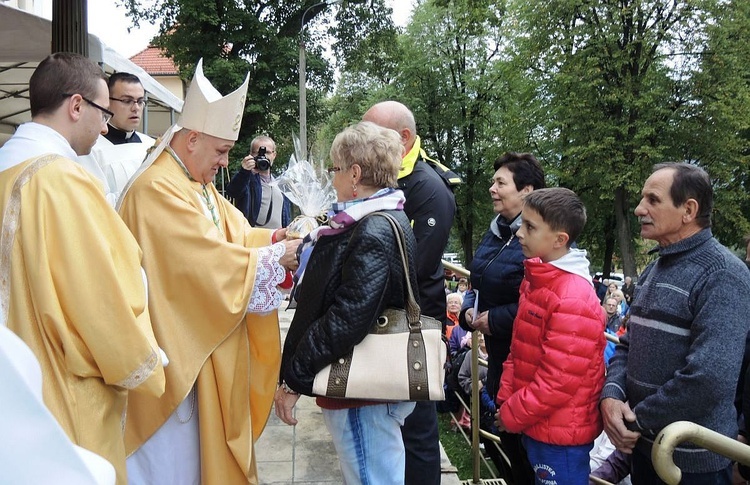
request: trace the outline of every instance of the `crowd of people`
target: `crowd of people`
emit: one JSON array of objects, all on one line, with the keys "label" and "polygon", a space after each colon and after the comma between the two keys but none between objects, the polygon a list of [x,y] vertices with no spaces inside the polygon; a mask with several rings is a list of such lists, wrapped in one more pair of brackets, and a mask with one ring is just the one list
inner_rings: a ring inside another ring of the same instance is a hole
[{"label": "crowd of people", "polygon": [[[31,122],[21,125],[0,151],[2,233],[0,237],[0,369],[5,407],[0,426],[6,437],[0,451],[3,473],[12,483],[183,484],[259,483],[254,446],[273,408],[283,423],[297,425],[295,407],[301,394],[313,396],[315,378],[325,367],[348,360],[387,308],[405,309],[406,288],[413,288],[421,313],[442,323],[451,365],[445,384],[467,399],[475,381],[480,389],[481,426],[499,435],[510,466],[493,445],[485,448],[510,484],[588,484],[592,448],[614,450],[594,473],[615,481],[628,474],[635,484],[661,483],[650,457],[656,434],[673,421],[688,420],[735,439],[739,431],[738,408],[750,413],[750,397],[736,395],[743,373],[750,309],[750,237],[745,265],[712,236],[713,189],[707,172],[691,163],[658,164],[645,182],[636,211],[642,238],[655,241],[657,256],[636,279],[626,276],[623,287],[591,277],[586,251],[575,245],[588,219],[582,200],[568,188],[547,188],[541,163],[530,153],[507,152],[496,160],[489,194],[495,216],[473,255],[470,278],[458,280],[455,293],[446,290],[442,258],[457,209],[452,191],[461,179],[426,153],[411,110],[397,101],[377,102],[333,140],[329,170],[337,196],[327,222],[300,240],[287,237],[292,205],[274,183],[275,140],[258,135],[227,189],[236,207],[220,194],[213,182],[239,136],[249,79],[227,96],[213,88],[198,61],[180,118],[157,141],[138,131],[146,100],[139,77],[121,72],[106,79],[99,67],[83,56],[57,52],[42,60],[30,79]],[[316,395],[346,483],[438,485],[442,479],[436,401],[390,401],[327,397]],[[674,451],[685,484],[731,484],[732,464],[728,458],[688,443]],[[290,291],[297,308],[282,350],[276,311]],[[488,363],[475,377],[470,364],[475,353]],[[619,345],[606,344],[605,332],[621,337]],[[470,427],[465,414],[456,425]]]},{"label": "crowd of people", "polygon": [[[627,276],[621,289],[613,280],[603,283],[589,276],[587,263],[580,269],[568,261],[579,251],[570,247],[563,253],[555,252],[555,241],[565,233],[572,242],[578,235],[563,222],[574,216],[573,206],[562,206],[565,196],[535,199],[549,189],[531,186],[526,171],[496,172],[490,192],[497,214],[469,266],[472,286],[464,300],[460,321],[465,331],[480,330],[488,342],[488,373],[500,372],[499,382],[488,378],[486,386],[498,385],[493,404],[498,407],[494,428],[486,429],[502,436],[502,447],[512,463],[512,469],[500,471],[514,483],[545,483],[553,478],[559,483],[585,483],[594,463],[594,475],[616,482],[629,475],[633,483],[662,483],[653,468],[650,450],[656,435],[669,423],[681,420],[693,421],[733,439],[737,438],[738,420],[736,388],[746,380],[741,371],[749,323],[736,309],[748,310],[750,275],[739,259],[715,240],[710,232],[713,192],[707,172],[689,163],[658,164],[644,186],[636,214],[641,225],[641,237],[656,241],[658,256],[636,280]],[[728,458],[692,445],[679,446],[674,459],[683,472],[682,483],[732,483],[732,468]],[[514,241],[521,256],[516,256],[517,285],[510,286]],[[506,307],[482,304],[483,298],[501,298],[504,294],[510,300]],[[505,213],[509,196],[526,190],[518,204]],[[597,329],[595,347],[586,347],[585,330]],[[605,343],[602,331],[621,337],[621,344]],[[588,458],[604,449],[613,452],[597,462]],[[587,284],[561,283],[577,274]],[[515,220],[519,221],[503,238],[501,231]],[[527,240],[526,228],[544,244]],[[497,170],[507,158],[520,155],[507,154],[494,165]],[[734,291],[729,309],[725,305],[728,291]],[[472,320],[474,311],[490,318]],[[511,328],[504,331],[500,323],[510,320]],[[487,270],[499,281],[493,287]],[[526,165],[534,166],[529,155],[524,155]],[[750,247],[744,264],[750,268]],[[506,462],[493,459],[500,470]],[[504,347],[490,344],[506,339]],[[566,298],[560,292],[577,293]]]}]

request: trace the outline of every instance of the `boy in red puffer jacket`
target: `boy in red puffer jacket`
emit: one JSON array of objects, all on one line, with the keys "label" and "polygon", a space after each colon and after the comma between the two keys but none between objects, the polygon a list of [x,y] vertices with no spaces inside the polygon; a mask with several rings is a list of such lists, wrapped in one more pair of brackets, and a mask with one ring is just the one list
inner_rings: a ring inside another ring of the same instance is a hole
[{"label": "boy in red puffer jacket", "polygon": [[517,234],[524,256],[525,277],[522,284],[518,312],[514,323],[510,354],[503,367],[500,390],[497,397],[498,408],[496,424],[501,431],[520,433],[538,484],[588,484],[589,466],[589,452],[603,428],[598,403],[604,380],[604,316],[589,274],[589,265],[585,251],[569,248],[580,234],[586,222],[586,209],[574,192],[563,187],[535,190],[526,197],[522,214],[523,223]]}]

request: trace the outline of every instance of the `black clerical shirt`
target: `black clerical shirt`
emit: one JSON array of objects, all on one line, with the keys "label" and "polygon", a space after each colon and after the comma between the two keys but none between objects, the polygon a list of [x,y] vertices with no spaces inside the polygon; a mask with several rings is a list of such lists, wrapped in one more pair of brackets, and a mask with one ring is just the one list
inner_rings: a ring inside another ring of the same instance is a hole
[{"label": "black clerical shirt", "polygon": [[141,140],[138,135],[136,131],[128,132],[116,128],[110,124],[108,124],[108,133],[103,136],[112,143],[116,145],[127,143],[141,143]]}]

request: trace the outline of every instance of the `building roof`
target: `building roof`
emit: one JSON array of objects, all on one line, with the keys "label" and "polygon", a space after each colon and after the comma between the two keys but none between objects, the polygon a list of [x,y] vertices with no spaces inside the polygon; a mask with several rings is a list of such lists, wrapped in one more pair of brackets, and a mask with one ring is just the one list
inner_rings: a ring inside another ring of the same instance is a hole
[{"label": "building roof", "polygon": [[[49,55],[52,38],[52,21],[6,5],[0,0],[0,69],[0,145],[7,141],[19,125],[31,120],[28,87],[30,77],[40,62]],[[129,72],[138,76],[149,95],[149,101],[158,100],[161,105],[178,112],[182,109],[183,101],[151,76],[145,72],[143,68],[127,59],[105,44],[93,34],[88,34],[89,59],[101,64],[107,74],[117,71]],[[172,66],[173,73],[177,70]]]},{"label": "building roof", "polygon": [[172,59],[166,56],[160,48],[150,46],[130,58],[131,62],[143,68],[150,76],[179,75],[178,70]]}]

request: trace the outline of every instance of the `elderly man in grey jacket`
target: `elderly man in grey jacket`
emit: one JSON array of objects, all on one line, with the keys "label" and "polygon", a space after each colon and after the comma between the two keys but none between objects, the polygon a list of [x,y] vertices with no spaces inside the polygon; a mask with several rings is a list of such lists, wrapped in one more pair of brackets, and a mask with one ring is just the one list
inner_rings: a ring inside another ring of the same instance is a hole
[{"label": "elderly man in grey jacket", "polygon": [[[693,164],[658,164],[642,189],[642,198],[635,212],[639,219],[642,237],[656,241],[659,257],[647,267],[639,279],[630,311],[629,332],[622,339],[610,363],[600,405],[607,434],[618,449],[633,456],[631,474],[633,485],[663,483],[654,471],[650,456],[654,438],[667,424],[682,420],[691,421],[732,438],[737,436],[736,410],[733,403],[748,328],[750,309],[750,284],[744,264],[714,238],[710,229],[713,200],[712,187],[707,173]],[[682,484],[731,484],[731,463],[729,459],[686,442],[675,450],[674,461],[683,471]]]}]

